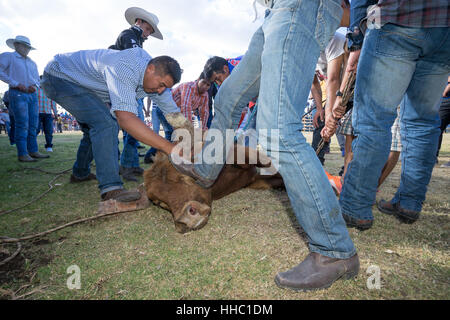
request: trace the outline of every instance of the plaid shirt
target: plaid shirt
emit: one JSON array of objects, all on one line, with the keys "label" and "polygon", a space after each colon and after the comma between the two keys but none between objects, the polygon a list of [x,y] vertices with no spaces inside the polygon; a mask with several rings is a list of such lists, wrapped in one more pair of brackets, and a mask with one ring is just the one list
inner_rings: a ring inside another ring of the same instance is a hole
[{"label": "plaid shirt", "polygon": [[[378,23],[382,26],[388,23],[396,24],[401,26],[421,28],[444,27],[450,26],[450,8],[448,0],[358,0],[351,1],[351,15],[350,30],[354,31],[356,26],[360,28],[361,22],[364,23],[368,13],[367,10],[369,6],[376,4],[379,9],[379,14],[372,10],[370,11],[378,16]],[[363,34],[355,35],[349,34],[349,47],[353,44],[360,45],[363,41]],[[369,13],[368,21],[373,21]]]},{"label": "plaid shirt", "polygon": [[202,124],[202,129],[205,130],[207,129],[207,123],[209,115],[208,92],[206,92],[199,96],[197,84],[199,82],[197,81],[180,84],[173,92],[173,98],[175,102],[187,119],[192,120],[192,116],[193,112],[197,110],[201,120]]},{"label": "plaid shirt", "polygon": [[57,114],[56,103],[52,100],[47,97],[44,92],[41,88],[38,88],[38,97],[39,113],[50,114],[52,114],[52,110],[54,115],[56,115]]}]

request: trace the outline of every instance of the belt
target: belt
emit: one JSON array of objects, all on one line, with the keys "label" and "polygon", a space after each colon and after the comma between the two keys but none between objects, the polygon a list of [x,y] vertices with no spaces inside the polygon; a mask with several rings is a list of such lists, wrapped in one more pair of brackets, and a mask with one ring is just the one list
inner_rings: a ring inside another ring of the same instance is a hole
[{"label": "belt", "polygon": [[15,90],[25,93],[30,93],[26,90],[22,90],[18,87],[10,87],[10,90]]}]

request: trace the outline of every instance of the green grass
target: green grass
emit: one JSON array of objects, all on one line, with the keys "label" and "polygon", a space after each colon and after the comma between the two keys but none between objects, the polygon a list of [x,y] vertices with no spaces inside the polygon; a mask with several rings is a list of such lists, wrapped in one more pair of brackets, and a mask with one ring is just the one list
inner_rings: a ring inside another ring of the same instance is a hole
[{"label": "green grass", "polygon": [[[374,207],[376,222],[372,230],[361,232],[351,229],[350,234],[356,245],[361,261],[361,272],[356,280],[336,282],[330,289],[311,293],[299,293],[278,289],[273,280],[277,272],[289,269],[300,262],[309,253],[294,216],[285,192],[275,190],[267,191],[242,190],[214,203],[212,215],[207,226],[200,231],[184,235],[176,234],[170,213],[156,207],[133,213],[125,213],[109,218],[76,226],[50,235],[38,241],[25,243],[20,255],[10,264],[0,267],[0,299],[10,299],[13,292],[17,296],[25,295],[25,299],[284,299],[450,299],[449,211],[450,170],[436,166],[420,221],[412,225],[401,224],[396,219],[382,214]],[[22,210],[0,217],[0,236],[19,237],[43,231],[79,218],[95,215],[99,199],[96,181],[78,185],[69,185],[69,173],[54,182],[59,185],[46,197]],[[17,162],[15,148],[10,147],[5,136],[0,135],[0,210],[7,210],[19,206],[46,190],[53,175],[23,169],[29,167],[37,167],[56,172],[71,168],[80,138],[78,134],[55,135],[54,152],[49,159],[31,165]],[[381,188],[378,198],[390,199],[399,183],[400,164]],[[365,272],[371,264],[381,267],[382,290],[368,290],[366,283],[370,275]],[[71,291],[65,286],[69,275],[66,271],[72,264],[81,268],[81,289]],[[337,174],[343,161],[334,140],[331,154],[327,155],[326,167],[330,173]],[[440,163],[450,161],[450,135],[445,135]],[[15,250],[15,246],[3,245],[0,249],[0,258]],[[127,188],[135,188],[140,183],[126,183]],[[43,137],[39,136],[39,144],[43,146]]]}]

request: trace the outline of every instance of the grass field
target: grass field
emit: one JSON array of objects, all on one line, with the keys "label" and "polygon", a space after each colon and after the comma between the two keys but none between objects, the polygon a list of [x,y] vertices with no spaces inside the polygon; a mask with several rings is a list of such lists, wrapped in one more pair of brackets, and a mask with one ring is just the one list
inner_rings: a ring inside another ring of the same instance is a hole
[{"label": "grass field", "polygon": [[[357,279],[337,282],[328,290],[309,293],[297,293],[279,289],[273,280],[277,272],[289,269],[300,262],[308,253],[307,245],[292,212],[286,192],[243,190],[214,203],[212,215],[207,226],[200,231],[184,235],[176,234],[170,213],[156,207],[133,213],[127,213],[69,228],[32,242],[24,242],[22,252],[12,262],[0,267],[0,299],[187,299],[284,299],[288,300],[325,299],[450,299],[449,215],[450,211],[450,169],[439,166],[450,159],[450,134],[446,134],[439,163],[435,168],[421,219],[413,225],[400,224],[395,218],[382,214],[374,206],[375,226],[364,233],[351,228],[350,234],[356,245],[361,259],[361,272]],[[0,217],[0,236],[19,237],[40,232],[71,221],[96,214],[99,198],[96,182],[77,185],[69,185],[69,173],[56,180],[56,188],[41,200],[23,209]],[[71,168],[80,138],[79,134],[55,135],[52,158],[32,165],[19,163],[16,158],[16,148],[10,147],[5,135],[0,135],[0,211],[18,207],[46,190],[54,175],[25,169],[33,167],[56,172]],[[399,184],[400,164],[379,191],[378,199],[390,199]],[[343,160],[334,139],[325,167],[331,173],[337,175]],[[77,265],[81,272],[81,290],[68,290],[68,267]],[[378,266],[381,271],[381,289],[368,290],[367,283],[372,273],[366,271],[371,266]],[[14,245],[0,245],[0,261],[15,251]],[[139,183],[126,183],[127,188],[137,187]],[[39,136],[39,144],[43,146],[43,136]]]}]

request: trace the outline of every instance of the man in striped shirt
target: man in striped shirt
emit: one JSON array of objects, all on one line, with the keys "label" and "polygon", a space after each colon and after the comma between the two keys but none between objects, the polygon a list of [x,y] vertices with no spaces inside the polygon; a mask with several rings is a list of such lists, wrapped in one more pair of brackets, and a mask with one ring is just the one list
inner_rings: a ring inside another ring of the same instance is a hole
[{"label": "man in striped shirt", "polygon": [[95,158],[97,178],[102,201],[112,199],[123,202],[130,202],[140,199],[140,192],[125,191],[119,175],[119,164],[117,160],[118,131],[120,126],[138,140],[169,154],[174,147],[171,143],[153,132],[138,117],[138,100],[148,96],[159,105],[165,114],[180,112],[173,100],[169,88],[180,81],[181,71],[178,61],[166,56],[153,58],[141,48],[134,48],[123,51],[111,50],[88,50],[56,55],[45,69],[41,85],[48,97],[52,99],[75,116],[84,134],[78,152],[71,179],[72,182],[82,182],[95,178],[90,171],[90,164]]},{"label": "man in striped shirt", "polygon": [[[47,97],[44,92],[42,88],[38,88],[38,94],[39,116],[39,122],[38,126],[37,135],[43,128],[45,136],[46,142],[45,148],[47,152],[53,152],[53,146],[52,142],[53,136],[53,121],[52,112],[55,119],[57,118],[57,112],[56,103],[52,100]],[[42,75],[40,78],[42,79]]]},{"label": "man in striped shirt", "polygon": [[175,102],[187,119],[191,121],[193,116],[194,112],[198,112],[200,118],[202,130],[205,131],[208,129],[207,125],[209,114],[208,95],[208,91],[211,85],[202,72],[202,76],[198,80],[181,84],[174,90],[172,94]]}]

